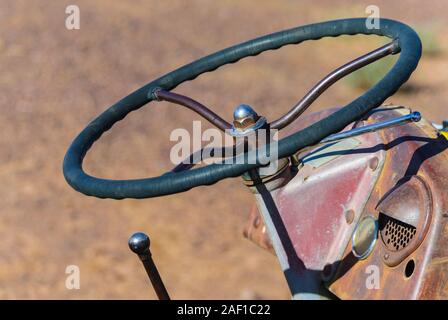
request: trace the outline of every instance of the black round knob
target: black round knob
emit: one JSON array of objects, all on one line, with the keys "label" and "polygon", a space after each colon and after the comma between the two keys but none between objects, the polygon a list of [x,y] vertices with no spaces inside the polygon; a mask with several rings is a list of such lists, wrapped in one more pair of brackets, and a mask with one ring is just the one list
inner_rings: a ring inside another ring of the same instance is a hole
[{"label": "black round knob", "polygon": [[129,238],[128,243],[129,247],[134,253],[138,254],[142,254],[149,251],[150,244],[150,240],[148,236],[144,233],[140,232],[136,232],[138,233],[135,233]]}]

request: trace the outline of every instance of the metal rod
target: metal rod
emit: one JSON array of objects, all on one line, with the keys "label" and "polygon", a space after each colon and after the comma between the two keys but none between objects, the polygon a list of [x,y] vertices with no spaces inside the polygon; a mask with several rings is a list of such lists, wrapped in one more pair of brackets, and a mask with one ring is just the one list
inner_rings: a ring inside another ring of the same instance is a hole
[{"label": "metal rod", "polygon": [[401,125],[411,122],[417,122],[421,120],[421,116],[420,112],[415,111],[407,115],[380,122],[365,126],[334,134],[330,135],[319,142],[319,144],[334,142],[344,139],[354,137],[363,134]]},{"label": "metal rod", "polygon": [[[421,120],[421,114],[418,112],[413,112],[409,114],[382,122],[357,128],[342,132],[330,135],[319,142],[317,144],[311,145],[299,150],[298,153],[306,152],[323,144],[335,142],[345,139],[361,135],[367,133],[405,124],[411,122],[417,122]],[[294,161],[300,161],[293,156],[292,159]]]},{"label": "metal rod", "polygon": [[155,92],[157,99],[174,103],[180,105],[184,106],[197,113],[203,117],[211,123],[220,129],[224,131],[231,128],[231,124],[226,121],[219,116],[211,110],[202,104],[186,96],[179,94],[160,89]]},{"label": "metal rod", "polygon": [[291,123],[301,115],[319,96],[333,84],[342,78],[351,73],[371,63],[395,52],[396,46],[396,42],[392,42],[362,56],[355,59],[331,72],[319,82],[287,113],[275,121],[271,122],[270,127],[279,130],[285,127]]},{"label": "metal rod", "polygon": [[143,264],[147,274],[157,295],[160,300],[170,300],[170,297],[163,282],[154,262],[149,248],[150,246],[150,240],[148,236],[143,233],[139,232],[132,235],[129,239],[128,243],[131,250],[138,255]]}]

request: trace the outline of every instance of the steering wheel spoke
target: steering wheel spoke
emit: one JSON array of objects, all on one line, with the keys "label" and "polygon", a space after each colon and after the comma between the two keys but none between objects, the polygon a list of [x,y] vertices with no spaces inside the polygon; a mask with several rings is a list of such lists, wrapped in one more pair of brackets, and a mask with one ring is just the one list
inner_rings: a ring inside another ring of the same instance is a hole
[{"label": "steering wheel spoke", "polygon": [[396,53],[398,46],[396,40],[387,44],[353,60],[336,69],[330,73],[321,80],[289,111],[284,115],[271,123],[271,127],[279,130],[287,126],[295,120],[324,92],[331,86],[339,80],[346,76],[363,67],[391,54]]},{"label": "steering wheel spoke", "polygon": [[154,92],[158,101],[166,101],[170,102],[186,107],[191,110],[195,112],[203,117],[211,123],[223,131],[231,128],[231,125],[210,109],[204,105],[196,101],[189,97],[179,94],[167,91],[162,89],[159,89]]}]

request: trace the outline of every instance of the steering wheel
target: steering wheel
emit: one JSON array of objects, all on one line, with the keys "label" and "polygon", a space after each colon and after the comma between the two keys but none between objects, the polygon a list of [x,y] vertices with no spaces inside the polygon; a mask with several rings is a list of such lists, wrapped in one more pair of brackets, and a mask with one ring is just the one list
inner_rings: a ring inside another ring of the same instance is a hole
[{"label": "steering wheel", "polygon": [[[305,147],[316,143],[331,134],[341,130],[370,110],[377,107],[398,90],[401,85],[406,82],[416,67],[421,55],[421,43],[419,37],[409,26],[393,20],[380,19],[380,28],[376,29],[367,27],[365,18],[356,18],[330,21],[298,27],[260,37],[209,55],[169,73],[151,82],[114,104],[86,126],[71,144],[64,158],[63,169],[65,179],[76,190],[90,196],[118,199],[129,198],[146,198],[179,193],[201,185],[210,185],[226,178],[238,176],[265,163],[267,159],[261,159],[259,154],[256,163],[233,161],[233,163],[216,163],[193,169],[167,173],[158,177],[128,180],[112,180],[97,178],[86,174],[82,168],[83,159],[94,142],[117,122],[121,120],[130,112],[138,109],[151,101],[159,99],[158,93],[168,92],[184,82],[194,79],[203,73],[212,71],[224,65],[236,62],[245,57],[257,55],[265,51],[276,49],[289,44],[297,44],[309,40],[317,40],[323,37],[331,37],[360,34],[385,36],[393,40],[386,53],[395,54],[401,52],[399,58],[389,72],[375,85],[363,94],[336,112],[304,129],[278,141],[278,158],[288,157]],[[300,110],[292,110],[281,119],[273,122],[270,125],[278,128],[284,127],[300,114]],[[201,109],[203,115],[208,115],[207,119],[222,127],[226,127],[226,122],[200,104],[196,103]],[[183,105],[190,106],[196,101],[185,97]],[[365,65],[377,59],[371,58],[358,65]],[[349,74],[350,69],[340,73]]]}]

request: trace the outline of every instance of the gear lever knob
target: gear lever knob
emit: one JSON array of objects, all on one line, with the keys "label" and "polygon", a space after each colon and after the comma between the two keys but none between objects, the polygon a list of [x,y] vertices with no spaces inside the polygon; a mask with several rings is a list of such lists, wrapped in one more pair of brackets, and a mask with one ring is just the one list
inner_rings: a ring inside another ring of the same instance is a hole
[{"label": "gear lever knob", "polygon": [[128,242],[129,246],[129,247],[135,254],[140,255],[149,252],[150,245],[150,241],[149,237],[145,234],[141,232],[136,232],[138,233],[135,233],[130,237]]},{"label": "gear lever knob", "polygon": [[159,299],[160,300],[171,300],[168,293],[157,269],[151,255],[150,248],[150,241],[149,237],[145,234],[141,232],[137,232],[130,237],[128,241],[129,248],[139,257],[143,264],[148,276]]}]

